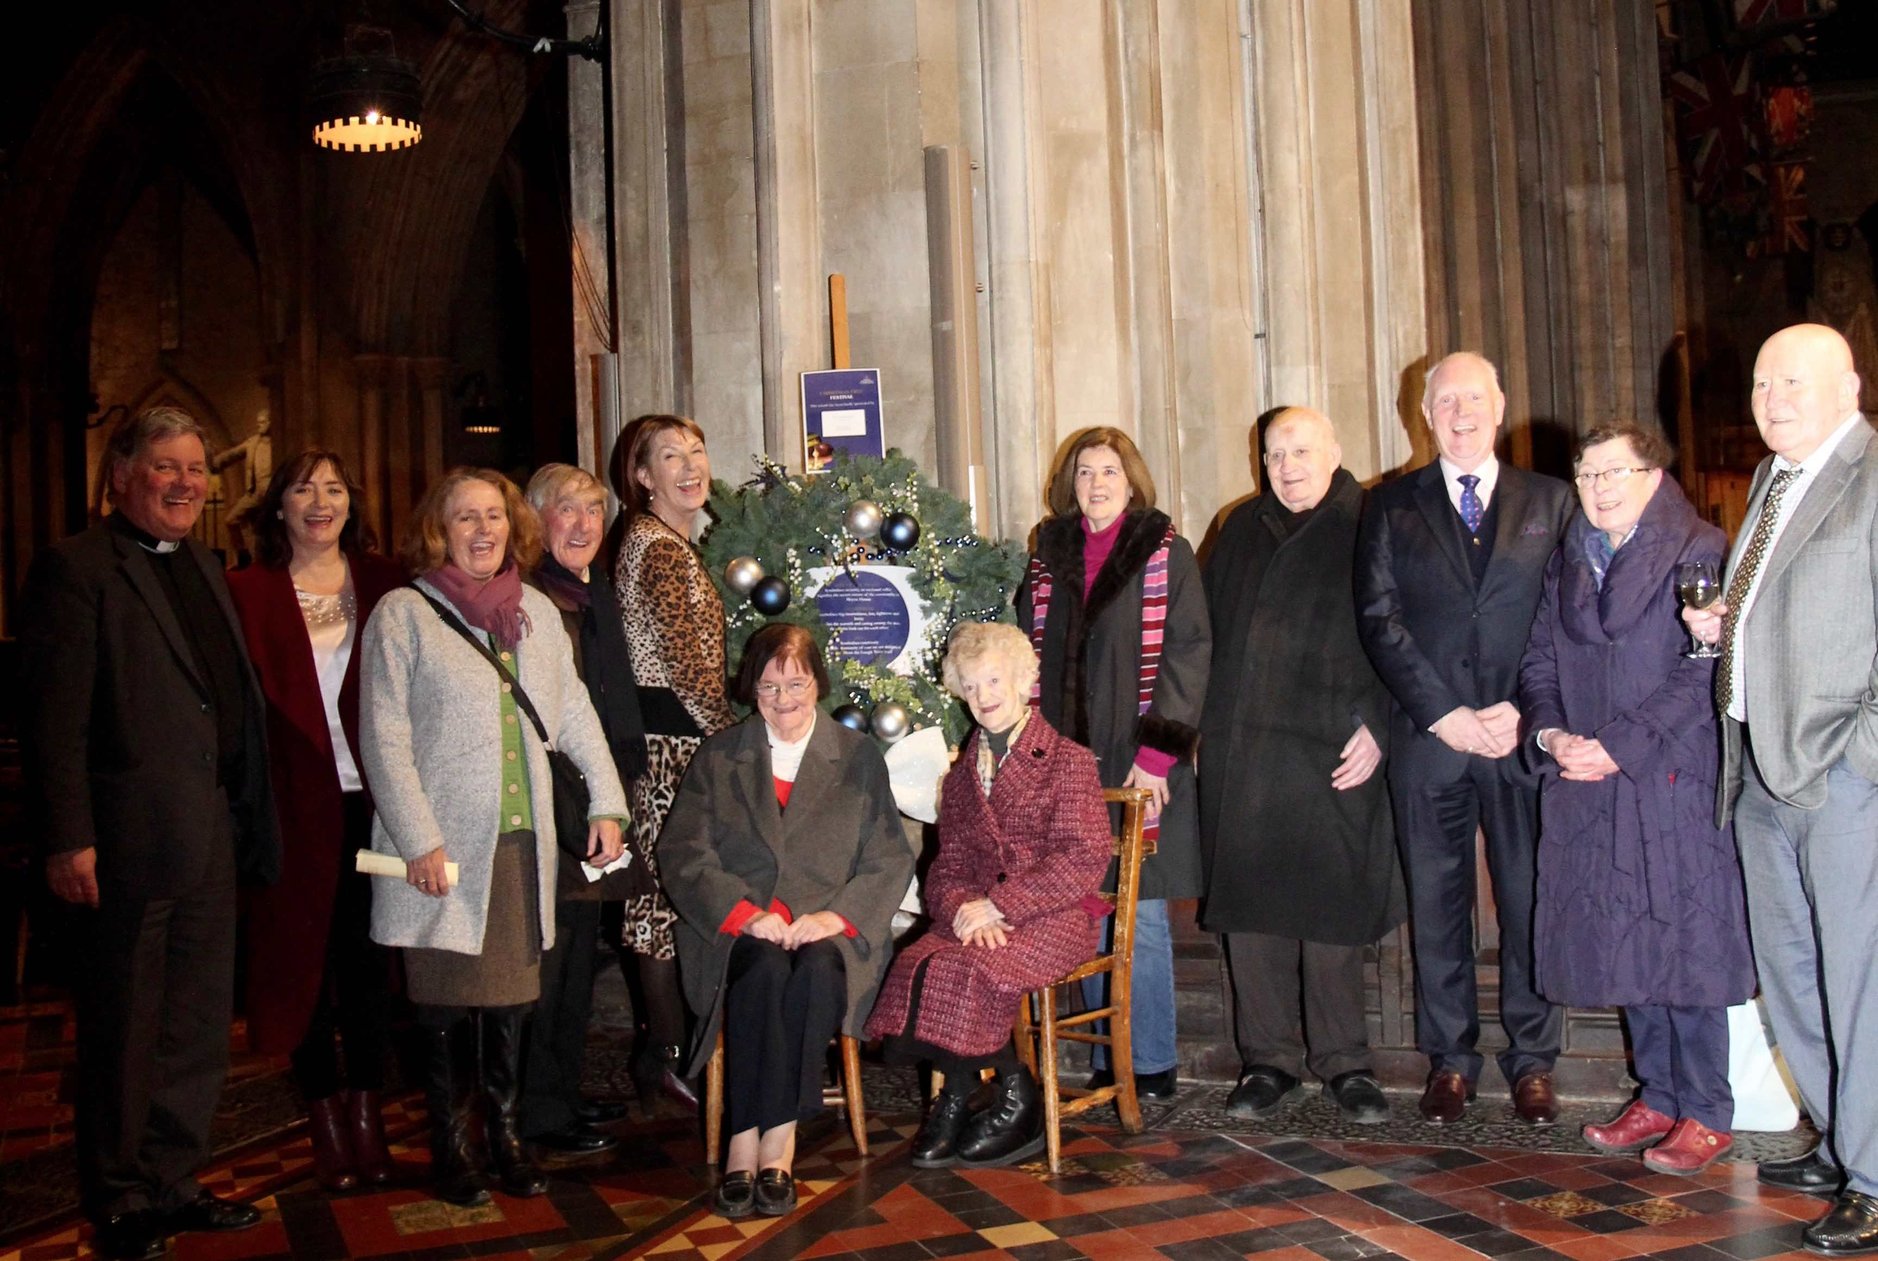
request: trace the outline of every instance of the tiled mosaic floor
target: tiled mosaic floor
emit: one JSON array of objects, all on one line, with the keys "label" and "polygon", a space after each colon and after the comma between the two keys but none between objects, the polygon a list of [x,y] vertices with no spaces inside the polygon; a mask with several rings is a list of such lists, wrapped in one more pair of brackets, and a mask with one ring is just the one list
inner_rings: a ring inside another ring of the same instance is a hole
[{"label": "tiled mosaic floor", "polygon": [[[204,1177],[216,1192],[255,1200],[265,1211],[260,1227],[228,1236],[179,1236],[171,1254],[180,1261],[515,1258],[657,1257],[664,1261],[769,1261],[797,1257],[919,1261],[931,1257],[1208,1259],[1251,1255],[1293,1261],[1396,1256],[1441,1261],[1480,1257],[1601,1261],[1636,1256],[1715,1261],[1797,1256],[1799,1224],[1824,1212],[1823,1201],[1757,1186],[1750,1162],[1725,1163],[1692,1180],[1651,1174],[1636,1161],[1530,1148],[1532,1142],[1574,1146],[1572,1128],[1530,1132],[1519,1148],[1491,1142],[1502,1120],[1492,1104],[1441,1147],[1412,1118],[1412,1099],[1397,1098],[1398,1121],[1362,1139],[1324,1128],[1308,1106],[1290,1115],[1313,1139],[1264,1132],[1219,1133],[1219,1088],[1187,1089],[1178,1105],[1149,1115],[1156,1128],[1134,1139],[1096,1125],[1066,1135],[1066,1170],[1053,1178],[1041,1163],[1007,1170],[913,1170],[904,1151],[915,1122],[911,1082],[869,1073],[871,1156],[859,1158],[843,1126],[828,1117],[806,1130],[797,1170],[803,1204],[790,1218],[728,1222],[708,1212],[710,1183],[692,1123],[671,1117],[624,1126],[621,1150],[601,1160],[555,1166],[550,1194],[531,1201],[500,1196],[486,1209],[454,1210],[425,1194],[425,1120],[415,1096],[397,1096],[387,1115],[401,1174],[391,1190],[328,1198],[312,1184],[303,1129],[273,1125],[281,1086],[267,1061],[243,1060],[230,1091],[249,1111],[218,1117],[218,1128],[273,1134],[238,1146]],[[62,1014],[50,1008],[0,1010],[0,1109],[8,1155],[0,1163],[0,1202],[15,1197],[13,1172],[57,1157],[70,1129],[60,1098]],[[89,1256],[88,1230],[68,1214],[0,1239],[0,1261],[58,1261]]]}]

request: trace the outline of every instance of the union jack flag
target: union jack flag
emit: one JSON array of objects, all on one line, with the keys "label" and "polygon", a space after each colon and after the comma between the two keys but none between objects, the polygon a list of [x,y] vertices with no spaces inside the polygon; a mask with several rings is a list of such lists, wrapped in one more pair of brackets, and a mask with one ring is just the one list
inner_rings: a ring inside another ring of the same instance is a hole
[{"label": "union jack flag", "polygon": [[1760,252],[1765,254],[1806,253],[1812,249],[1812,225],[1805,185],[1806,167],[1802,161],[1774,163],[1769,185],[1770,203],[1768,230],[1760,245]]},{"label": "union jack flag", "polygon": [[1725,194],[1742,192],[1749,182],[1765,182],[1754,124],[1759,112],[1752,58],[1747,55],[1716,51],[1669,75],[1670,93],[1678,108],[1682,145],[1695,199],[1706,204]]}]

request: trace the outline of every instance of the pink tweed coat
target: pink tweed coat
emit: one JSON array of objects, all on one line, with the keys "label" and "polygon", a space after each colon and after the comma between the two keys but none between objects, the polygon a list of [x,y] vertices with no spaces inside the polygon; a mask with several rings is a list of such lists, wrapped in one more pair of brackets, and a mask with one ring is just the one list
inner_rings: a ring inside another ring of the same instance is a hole
[{"label": "pink tweed coat", "polygon": [[[968,740],[944,782],[938,827],[941,845],[925,880],[924,895],[932,925],[925,935],[897,955],[866,1027],[872,1037],[909,1032],[919,1039],[965,1056],[995,1053],[1010,1036],[1020,997],[1092,957],[1098,946],[1098,925],[1081,902],[1098,891],[1111,857],[1109,819],[1093,753],[1063,736],[1035,712],[1000,767],[988,800],[975,773],[980,733]],[[950,929],[959,906],[988,895],[1013,927],[1007,946],[994,950],[963,945]],[[928,959],[916,1030],[906,1030],[913,977]]]}]

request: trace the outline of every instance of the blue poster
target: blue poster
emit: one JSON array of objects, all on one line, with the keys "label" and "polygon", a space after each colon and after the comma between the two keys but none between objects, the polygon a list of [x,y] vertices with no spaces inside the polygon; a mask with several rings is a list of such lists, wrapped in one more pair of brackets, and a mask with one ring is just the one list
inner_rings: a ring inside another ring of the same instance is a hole
[{"label": "blue poster", "polygon": [[937,628],[910,581],[911,567],[888,565],[856,565],[848,568],[825,566],[809,569],[805,592],[814,599],[820,616],[831,632],[830,655],[882,666],[898,674],[910,673],[919,654]]},{"label": "blue poster", "polygon": [[885,446],[878,370],[853,368],[806,372],[802,376],[805,471],[812,475],[826,470],[837,453],[884,458]]}]

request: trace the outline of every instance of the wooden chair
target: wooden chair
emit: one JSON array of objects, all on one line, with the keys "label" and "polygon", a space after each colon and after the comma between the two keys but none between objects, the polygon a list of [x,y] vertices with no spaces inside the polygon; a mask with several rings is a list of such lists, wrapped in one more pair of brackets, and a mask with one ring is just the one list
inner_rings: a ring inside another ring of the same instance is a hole
[{"label": "wooden chair", "polygon": [[[859,1154],[864,1157],[868,1154],[865,1113],[858,1041],[847,1034],[837,1034],[842,1068],[839,1082],[824,1091],[824,1105],[845,1109],[848,1117],[850,1131]],[[720,1027],[714,1051],[706,1067],[704,1100],[706,1165],[714,1168],[720,1156],[724,1077],[724,1040]]]},{"label": "wooden chair", "polygon": [[[1015,1033],[1020,1057],[1039,1079],[1044,1103],[1048,1160],[1051,1173],[1060,1172],[1061,1120],[1113,1102],[1125,1133],[1138,1134],[1143,1130],[1132,1068],[1131,1025],[1132,955],[1141,860],[1157,847],[1142,835],[1151,791],[1141,788],[1104,789],[1105,802],[1122,806],[1122,833],[1111,841],[1117,860],[1116,891],[1101,895],[1114,906],[1113,935],[1109,951],[1077,967],[1050,986],[1032,992],[1020,1006]],[[1059,1083],[1057,1049],[1059,1041],[1106,1045],[1115,1083],[1094,1091]],[[1057,988],[1107,973],[1110,978],[1108,1005],[1063,1016],[1058,1013]],[[1107,1034],[1094,1031],[1096,1021],[1108,1020]]]}]

